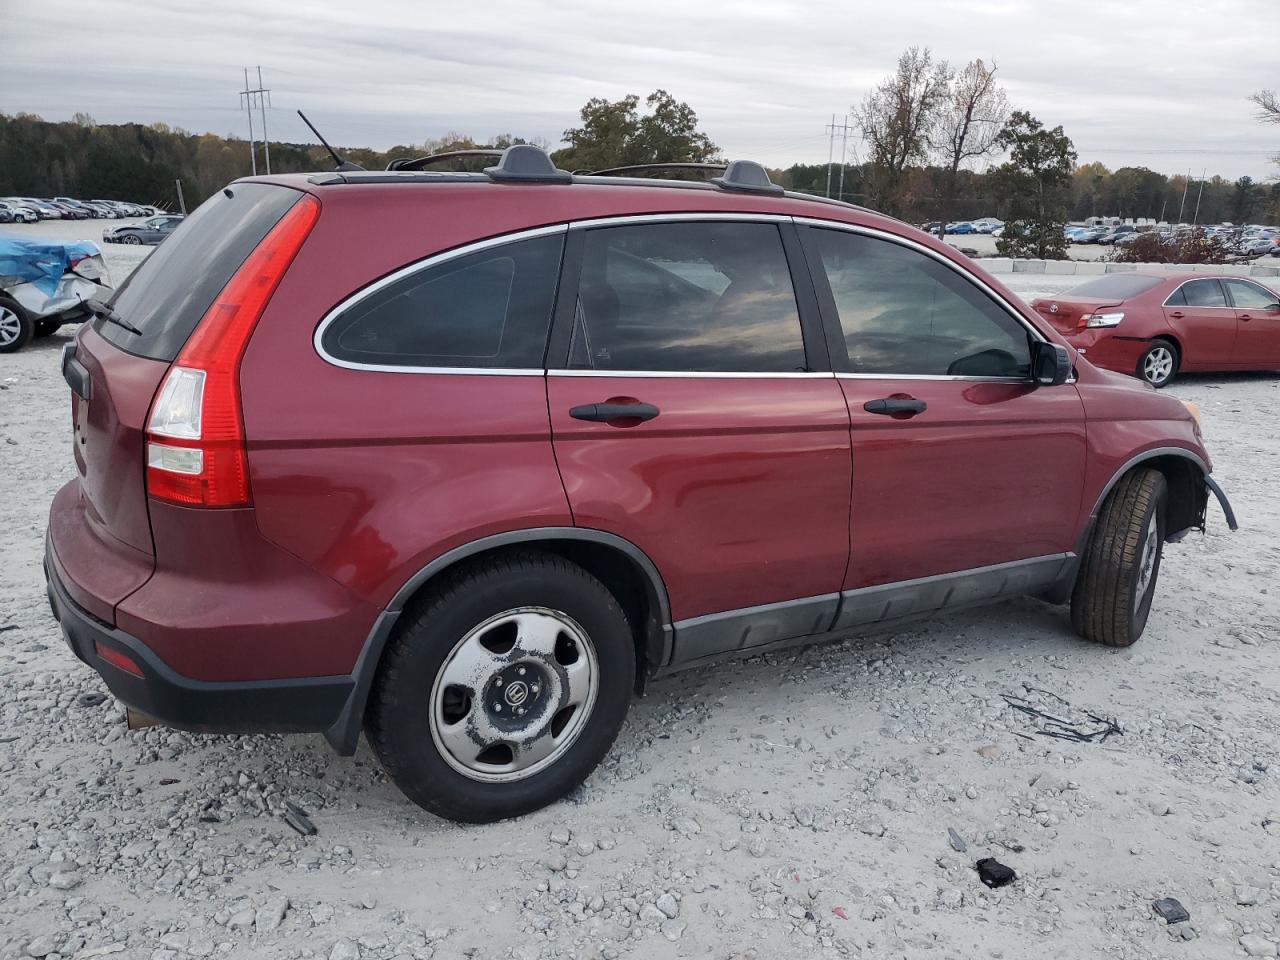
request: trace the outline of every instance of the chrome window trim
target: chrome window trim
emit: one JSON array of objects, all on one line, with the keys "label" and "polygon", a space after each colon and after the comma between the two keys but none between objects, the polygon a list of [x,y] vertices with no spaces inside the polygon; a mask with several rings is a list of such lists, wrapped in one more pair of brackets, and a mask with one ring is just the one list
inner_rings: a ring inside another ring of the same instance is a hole
[{"label": "chrome window trim", "polygon": [[1035,385],[1033,378],[983,376],[939,375],[877,373],[861,373],[837,372],[835,376],[839,379],[878,380],[939,381],[984,382]]},{"label": "chrome window trim", "polygon": [[601,227],[620,226],[666,222],[678,223],[685,222],[753,222],[779,224],[791,222],[794,218],[788,215],[760,213],[722,212],[710,211],[706,212],[676,212],[652,214],[622,215],[614,217],[603,217],[572,221],[568,227],[573,230],[592,229]]},{"label": "chrome window trim", "polygon": [[570,224],[563,223],[523,230],[487,238],[447,250],[410,263],[379,279],[350,295],[324,315],[313,334],[313,347],[323,361],[341,368],[365,371],[417,374],[442,374],[449,375],[472,374],[495,376],[544,376],[543,368],[503,368],[399,365],[364,363],[336,358],[322,347],[322,339],[327,328],[345,311],[404,277],[473,253],[529,239],[567,233]]},{"label": "chrome window trim", "polygon": [[809,379],[832,378],[836,375],[831,371],[757,372],[689,371],[618,370],[575,369],[548,369],[547,375],[553,377],[601,377],[624,378],[735,379]]},{"label": "chrome window trim", "polygon": [[[1230,299],[1225,287],[1221,281],[1226,278],[1215,275],[1200,277],[1194,277],[1186,279],[1170,292],[1162,303],[1162,309],[1168,307],[1185,307],[1196,310],[1219,309],[1234,310],[1235,308],[1228,304],[1221,306],[1195,306],[1187,304],[1172,305],[1168,301],[1188,284],[1199,281],[1212,280],[1218,281],[1224,295],[1224,299]],[[1233,279],[1245,279],[1243,278],[1229,278]]]},{"label": "chrome window trim", "polygon": [[796,224],[820,228],[841,230],[891,242],[924,254],[947,267],[982,290],[988,297],[1021,325],[1032,337],[1044,343],[1050,340],[998,292],[979,277],[926,245],[884,230],[845,222],[798,216],[792,218]]}]

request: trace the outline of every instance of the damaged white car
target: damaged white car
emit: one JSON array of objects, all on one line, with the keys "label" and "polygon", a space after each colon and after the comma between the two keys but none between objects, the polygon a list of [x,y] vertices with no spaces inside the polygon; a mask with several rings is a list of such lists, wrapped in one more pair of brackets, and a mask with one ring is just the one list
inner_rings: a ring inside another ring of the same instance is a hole
[{"label": "damaged white car", "polygon": [[98,245],[88,241],[58,242],[38,242],[0,235],[0,353],[16,352],[36,337],[48,336],[65,323],[81,322],[92,315],[91,301],[107,301],[113,292],[105,263]]}]

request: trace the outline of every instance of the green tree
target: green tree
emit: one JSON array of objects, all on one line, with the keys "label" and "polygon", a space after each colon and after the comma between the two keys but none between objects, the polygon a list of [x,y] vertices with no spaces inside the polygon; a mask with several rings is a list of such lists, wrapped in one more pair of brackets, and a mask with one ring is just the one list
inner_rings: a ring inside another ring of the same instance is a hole
[{"label": "green tree", "polygon": [[1008,206],[1004,231],[996,246],[1000,256],[1057,259],[1065,257],[1067,248],[1062,228],[1067,219],[1071,185],[1076,156],[1072,143],[1060,125],[1050,130],[1026,111],[1015,111],[997,139],[998,145],[1009,152],[1010,159],[990,174],[996,193]]},{"label": "green tree", "polygon": [[618,166],[670,162],[706,162],[718,158],[719,150],[706,134],[699,130],[696,113],[687,103],[676,101],[666,90],[656,90],[645,99],[648,113],[640,114],[638,95],[629,95],[614,103],[601,98],[592,98],[580,111],[582,126],[565,130],[564,139],[569,145],[551,155],[557,166],[571,170],[599,170]]}]

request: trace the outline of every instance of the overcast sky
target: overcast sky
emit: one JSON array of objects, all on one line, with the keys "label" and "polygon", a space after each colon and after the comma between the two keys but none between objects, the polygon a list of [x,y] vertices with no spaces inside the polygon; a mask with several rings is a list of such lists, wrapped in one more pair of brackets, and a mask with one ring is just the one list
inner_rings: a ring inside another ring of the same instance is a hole
[{"label": "overcast sky", "polygon": [[261,65],[275,105],[267,119],[272,140],[312,141],[293,110],[302,107],[332,143],[382,148],[457,131],[482,139],[502,132],[557,141],[587,99],[666,89],[695,108],[703,128],[730,158],[749,157],[777,166],[828,159],[826,126],[890,71],[903,47],[921,43],[953,63],[994,58],[1012,103],[1072,137],[1082,162],[1100,160],[1110,166],[1143,165],[1168,173],[1191,171],[1262,179],[1280,171],[1268,158],[1280,149],[1280,127],[1258,124],[1248,94],[1280,86],[1279,9],[1272,0],[1229,2],[982,0],[859,3],[834,0],[648,0],[642,3],[520,0],[365,0],[331,5],[313,0],[99,0],[75,6],[75,16],[57,15],[46,0],[0,0],[0,113],[31,112],[59,121],[83,110],[103,123],[160,121],[196,132],[247,135],[247,120],[237,105],[243,67]]}]

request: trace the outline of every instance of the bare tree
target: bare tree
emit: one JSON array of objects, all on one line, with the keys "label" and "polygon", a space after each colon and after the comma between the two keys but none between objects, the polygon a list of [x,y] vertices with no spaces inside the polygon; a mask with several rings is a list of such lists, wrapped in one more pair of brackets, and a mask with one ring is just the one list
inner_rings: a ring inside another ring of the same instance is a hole
[{"label": "bare tree", "polygon": [[[1261,122],[1280,124],[1280,98],[1274,90],[1261,90],[1248,98],[1259,107],[1257,117]],[[1272,156],[1272,161],[1280,165],[1280,153]]]},{"label": "bare tree", "polygon": [[1262,122],[1280,123],[1280,98],[1274,90],[1262,90],[1250,96],[1250,100],[1259,107],[1258,117]]},{"label": "bare tree", "polygon": [[925,161],[933,144],[939,111],[946,98],[951,76],[950,68],[945,61],[935,61],[929,48],[912,46],[901,54],[894,74],[884,80],[853,108],[855,122],[869,148],[871,169],[868,187],[872,201],[878,208],[889,214],[898,214],[903,206],[906,179],[904,174],[909,164]]},{"label": "bare tree", "polygon": [[997,152],[997,139],[1008,117],[1009,106],[1006,94],[995,82],[996,65],[994,60],[989,67],[980,59],[975,59],[952,77],[945,101],[939,109],[935,137],[936,148],[945,168],[943,206],[938,233],[943,236],[958,189],[959,170],[966,162]]}]

